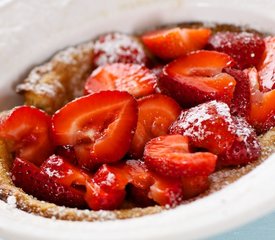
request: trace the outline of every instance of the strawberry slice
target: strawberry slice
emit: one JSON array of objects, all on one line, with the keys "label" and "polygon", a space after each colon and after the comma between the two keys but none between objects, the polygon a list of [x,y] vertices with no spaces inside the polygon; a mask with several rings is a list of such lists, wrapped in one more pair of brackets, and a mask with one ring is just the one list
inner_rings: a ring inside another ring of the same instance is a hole
[{"label": "strawberry slice", "polygon": [[256,129],[257,133],[262,133],[267,131],[271,128],[275,126],[275,89],[267,92],[260,92],[259,78],[257,70],[254,68],[252,68],[247,70],[250,82],[251,100],[251,107],[250,112],[249,123]]},{"label": "strawberry slice", "polygon": [[233,96],[232,103],[231,101],[230,107],[232,115],[239,116],[246,118],[248,121],[249,117],[250,107],[251,98],[250,85],[249,78],[247,73],[241,70],[231,68],[227,68],[226,67],[225,72],[231,75],[235,79],[236,83],[235,90]]},{"label": "strawberry slice", "polygon": [[275,89],[275,39],[274,35],[273,37],[269,36],[271,37],[267,37],[264,39],[265,45],[265,51],[260,62],[258,66],[259,73],[261,86],[265,92],[266,91],[267,91]]},{"label": "strawberry slice", "polygon": [[232,145],[235,138],[235,134],[236,128],[230,113],[230,110],[227,104],[220,102],[214,101],[209,102],[201,104],[186,111],[182,111],[182,112],[177,121],[171,125],[170,130],[170,134],[181,134],[185,136],[189,137],[191,145],[195,146],[194,147],[206,149],[211,152],[215,154],[219,154],[227,150]]},{"label": "strawberry slice", "polygon": [[211,30],[206,28],[192,29],[184,28],[180,28],[175,28],[163,30],[160,30],[147,33],[142,36],[142,40],[146,47],[156,56],[163,59],[173,59],[186,54],[192,51],[202,49],[206,44],[211,34]]},{"label": "strawberry slice", "polygon": [[63,146],[58,146],[55,148],[55,152],[54,153],[59,156],[66,159],[67,160],[72,164],[77,165],[77,160],[74,148],[72,148],[74,147],[69,145],[65,145]]},{"label": "strawberry slice", "polygon": [[172,122],[176,120],[181,110],[180,106],[171,98],[164,95],[158,94],[154,94],[156,95],[151,95],[138,100],[138,106],[139,110],[137,128],[134,136],[132,142],[129,152],[130,156],[134,158],[141,158],[143,154],[145,144],[151,139],[168,133],[168,129]]},{"label": "strawberry slice", "polygon": [[90,169],[99,164],[118,161],[123,158],[130,146],[137,122],[137,104],[134,98],[129,94],[125,92],[111,91],[104,91],[92,95],[88,95],[77,99],[69,103],[54,114],[52,119],[54,140],[56,145],[70,145],[74,146],[79,165],[86,168]]},{"label": "strawberry slice", "polygon": [[99,67],[95,70],[93,72],[86,82],[85,87],[84,94],[88,94],[102,91],[107,90],[113,90],[126,91],[135,97],[141,97],[150,94],[154,93],[157,78],[149,69],[144,66],[136,64],[113,63],[115,64],[110,64]]},{"label": "strawberry slice", "polygon": [[172,97],[184,107],[191,107],[210,100],[218,100],[230,103],[233,96],[234,87],[236,83],[233,77],[226,73],[222,73],[222,69],[232,65],[232,59],[226,54],[213,51],[208,51],[203,50],[199,51],[193,52],[183,57],[179,58],[165,66],[163,70],[163,73],[159,79],[158,86],[162,92]]},{"label": "strawberry slice", "polygon": [[49,116],[44,112],[40,110],[33,107],[25,106],[19,106],[21,107],[16,107],[9,111],[2,113],[0,117],[0,137],[6,141],[10,151],[14,153],[18,157],[34,163],[39,166],[53,151],[51,136],[51,120]]},{"label": "strawberry slice", "polygon": [[209,188],[210,184],[208,177],[209,176],[198,176],[196,177],[185,177],[181,179],[183,192],[183,198],[185,199],[189,199],[195,197],[204,192]]},{"label": "strawberry slice", "polygon": [[25,192],[34,196],[41,200],[43,200],[63,206],[72,207],[83,208],[87,205],[84,200],[84,195],[82,192],[75,189],[71,187],[65,186],[57,182],[46,174],[40,171],[40,169],[30,162],[23,160],[19,158],[16,158],[13,163],[13,166],[11,171],[12,175],[12,180],[16,186],[22,188]]},{"label": "strawberry slice", "polygon": [[61,156],[53,155],[52,154],[41,166],[41,172],[45,173],[47,175],[52,179],[61,184],[68,187],[75,186],[85,186],[86,182],[90,177],[85,173],[81,170],[71,164],[63,158]]},{"label": "strawberry slice", "polygon": [[96,40],[94,44],[94,58],[93,58],[95,66],[101,66],[107,64],[120,62],[123,63],[128,63],[147,64],[148,60],[142,45],[137,39],[131,36],[121,33],[115,32],[113,33],[109,33],[99,36]]},{"label": "strawberry slice", "polygon": [[128,175],[119,167],[113,167],[103,164],[96,173],[92,181],[87,182],[87,191],[85,195],[85,199],[91,209],[96,210],[104,209],[105,210],[112,210],[118,208],[122,203],[125,197],[126,192],[125,191],[126,184],[128,183]]},{"label": "strawberry slice", "polygon": [[189,145],[188,138],[184,136],[178,135],[166,135],[168,136],[163,136],[153,139],[146,144],[144,154],[144,158],[145,162],[151,170],[156,172],[164,176],[172,178],[186,177],[203,176],[207,176],[212,173],[215,169],[216,162],[217,156],[211,153],[204,152],[190,153],[189,149]]},{"label": "strawberry slice", "polygon": [[258,141],[257,136],[254,129],[249,125],[245,119],[238,117],[234,117],[233,119],[236,126],[236,137],[231,147],[219,156],[219,161],[218,161],[220,166],[233,166],[244,165],[250,162],[254,161],[258,159],[260,155],[260,145]]},{"label": "strawberry slice", "polygon": [[243,32],[239,33],[235,32],[218,32],[209,39],[208,48],[216,51],[223,52],[231,56],[235,60],[237,68],[243,69],[251,67],[258,65],[263,53],[265,49],[265,44],[262,38],[258,35],[254,33]]}]

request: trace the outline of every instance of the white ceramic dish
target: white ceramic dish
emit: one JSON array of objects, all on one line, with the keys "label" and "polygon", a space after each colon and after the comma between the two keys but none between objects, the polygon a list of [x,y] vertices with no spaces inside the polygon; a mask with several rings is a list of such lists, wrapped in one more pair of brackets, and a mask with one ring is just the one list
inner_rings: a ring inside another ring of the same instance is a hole
[{"label": "white ceramic dish", "polygon": [[[131,32],[150,26],[168,23],[194,20],[223,22],[237,24],[247,24],[259,30],[275,33],[275,1],[253,0],[242,1],[212,0],[105,0],[98,1],[86,0],[28,0],[24,1],[16,0],[0,0],[0,109],[10,108],[20,100],[14,96],[12,87],[28,69],[50,57],[54,52],[65,47],[87,40],[100,33],[115,30]],[[88,223],[89,222],[76,222],[56,221],[35,216],[18,210],[0,201],[0,237],[7,239],[98,239],[102,240],[107,239],[191,239],[204,238],[238,226],[263,215],[275,209],[275,191],[271,191],[275,186],[275,155],[272,155],[267,161],[250,173],[224,189],[205,198],[169,211],[158,214],[135,219]]]}]

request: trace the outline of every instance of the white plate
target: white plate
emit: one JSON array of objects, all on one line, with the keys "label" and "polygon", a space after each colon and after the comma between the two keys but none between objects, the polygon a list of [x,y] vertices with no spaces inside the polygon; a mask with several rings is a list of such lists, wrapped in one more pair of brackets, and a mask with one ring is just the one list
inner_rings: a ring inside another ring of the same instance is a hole
[{"label": "white plate", "polygon": [[[248,24],[259,30],[275,32],[275,1],[251,0],[247,1],[209,0],[116,0],[95,1],[81,0],[43,0],[0,0],[0,109],[12,107],[18,100],[14,95],[12,88],[21,76],[34,65],[44,61],[61,48],[87,40],[100,33],[115,30],[130,32],[136,31],[149,26],[168,23],[194,20],[223,22],[239,24]],[[105,222],[76,222],[56,221],[31,215],[13,208],[0,201],[0,236],[6,239],[98,239],[102,240],[107,239],[192,239],[210,236],[233,228],[263,215],[275,209],[275,173],[275,157],[273,154],[266,162],[250,173],[233,184],[210,196],[187,205],[183,205],[175,209],[155,215],[129,220],[120,220]]]}]

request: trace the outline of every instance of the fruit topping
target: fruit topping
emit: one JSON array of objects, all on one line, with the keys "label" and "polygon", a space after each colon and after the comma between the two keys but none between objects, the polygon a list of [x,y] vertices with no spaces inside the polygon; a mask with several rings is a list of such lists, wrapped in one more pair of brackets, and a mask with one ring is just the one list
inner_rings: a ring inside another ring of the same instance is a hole
[{"label": "fruit topping", "polygon": [[211,30],[204,28],[196,29],[180,28],[175,28],[163,30],[159,30],[147,33],[142,36],[142,40],[145,45],[150,51],[152,53],[156,56],[160,58],[165,60],[172,59],[179,57],[188,53],[195,50],[199,50],[203,48],[206,44],[211,34]]},{"label": "fruit topping", "polygon": [[6,142],[10,152],[14,153],[18,157],[31,162],[37,165],[39,165],[52,153],[53,149],[50,130],[51,126],[51,118],[44,112],[40,110],[33,107],[25,106],[19,106],[21,107],[16,107],[9,111],[2,112],[0,118],[0,138],[4,139]]},{"label": "fruit topping", "polygon": [[249,125],[245,119],[238,117],[233,118],[236,128],[236,137],[233,143],[230,148],[220,155],[219,156],[219,166],[232,166],[243,165],[258,159],[260,155],[260,146],[254,129]]},{"label": "fruit topping", "polygon": [[52,120],[54,141],[56,145],[70,145],[74,147],[79,166],[92,169],[99,164],[111,162],[116,162],[123,158],[129,148],[136,128],[137,120],[137,104],[134,98],[129,94],[125,92],[113,91],[104,91],[79,98],[69,103],[54,114]]},{"label": "fruit topping", "polygon": [[100,91],[109,90],[113,90],[126,91],[135,97],[140,97],[148,95],[154,93],[157,79],[155,75],[148,69],[144,66],[136,64],[113,63],[115,64],[109,64],[102,66],[98,67],[91,75],[88,79],[85,85],[85,94],[95,93]]},{"label": "fruit topping", "polygon": [[208,177],[209,176],[197,176],[195,177],[183,177],[181,180],[182,187],[183,191],[183,198],[185,199],[189,199],[195,197],[200,194],[204,192],[209,188],[210,184]]},{"label": "fruit topping", "polygon": [[19,158],[16,158],[13,163],[13,166],[11,170],[12,175],[12,179],[15,185],[21,188],[26,192],[41,200],[43,200],[64,206],[82,208],[86,206],[84,198],[83,192],[77,190],[71,187],[65,186],[59,183],[52,178],[48,175],[43,172],[41,172],[39,168],[30,162]]},{"label": "fruit topping", "polygon": [[262,133],[266,131],[275,126],[275,89],[267,92],[260,92],[259,78],[257,70],[254,68],[252,68],[247,70],[249,78],[250,83],[251,99],[251,107],[249,119],[249,123],[256,129],[257,133]]},{"label": "fruit topping", "polygon": [[265,51],[260,62],[258,66],[259,74],[261,82],[261,86],[265,92],[266,91],[267,91],[275,89],[275,37],[273,36],[274,37],[269,36],[264,39],[265,43]]},{"label": "fruit topping", "polygon": [[181,109],[177,103],[171,98],[167,96],[159,94],[155,94],[139,99],[138,102],[138,106],[139,110],[137,128],[133,138],[131,146],[129,152],[130,156],[134,158],[141,158],[143,154],[145,144],[151,139],[168,133],[168,129],[171,123],[175,121],[180,113]]},{"label": "fruit topping", "polygon": [[258,35],[254,33],[243,32],[239,33],[235,32],[218,32],[209,39],[208,48],[216,51],[223,52],[231,56],[235,60],[237,68],[243,69],[251,67],[258,65],[261,58],[265,49],[265,44],[263,39]]},{"label": "fruit topping", "polygon": [[235,134],[236,128],[232,119],[228,105],[222,102],[213,101],[204,103],[190,109],[182,112],[177,121],[172,124],[170,128],[170,134],[181,134],[188,137],[192,146],[205,149],[215,154],[219,154],[227,150],[232,145],[235,138]]},{"label": "fruit topping", "polygon": [[121,33],[109,33],[99,36],[96,40],[94,44],[94,64],[97,66],[113,63],[121,62],[122,63],[129,63],[146,64],[147,58],[145,52],[141,43],[135,38],[131,36]]},{"label": "fruit topping", "polygon": [[214,172],[217,158],[217,156],[211,153],[206,152],[202,152],[190,153],[189,149],[189,145],[188,138],[184,136],[180,135],[166,135],[168,136],[163,136],[153,139],[146,144],[144,154],[144,158],[145,162],[151,170],[156,172],[164,176],[171,178],[187,177],[202,176],[207,176]]},{"label": "fruit topping", "polygon": [[177,59],[165,66],[163,70],[163,73],[159,79],[158,86],[162,92],[167,94],[173,98],[184,107],[191,107],[210,100],[218,100],[230,103],[233,96],[234,87],[236,83],[233,77],[226,73],[222,73],[223,68],[233,65],[232,59],[227,54],[211,51],[202,50],[200,51],[193,52],[183,57]]}]

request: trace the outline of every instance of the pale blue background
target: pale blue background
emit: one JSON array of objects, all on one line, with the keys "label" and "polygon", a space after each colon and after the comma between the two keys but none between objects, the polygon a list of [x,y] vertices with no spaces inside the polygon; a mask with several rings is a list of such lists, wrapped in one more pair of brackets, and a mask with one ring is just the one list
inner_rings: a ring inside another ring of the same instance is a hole
[{"label": "pale blue background", "polygon": [[275,211],[274,213],[267,216],[244,226],[224,234],[219,235],[215,237],[210,238],[207,240],[261,240],[275,240]]}]

